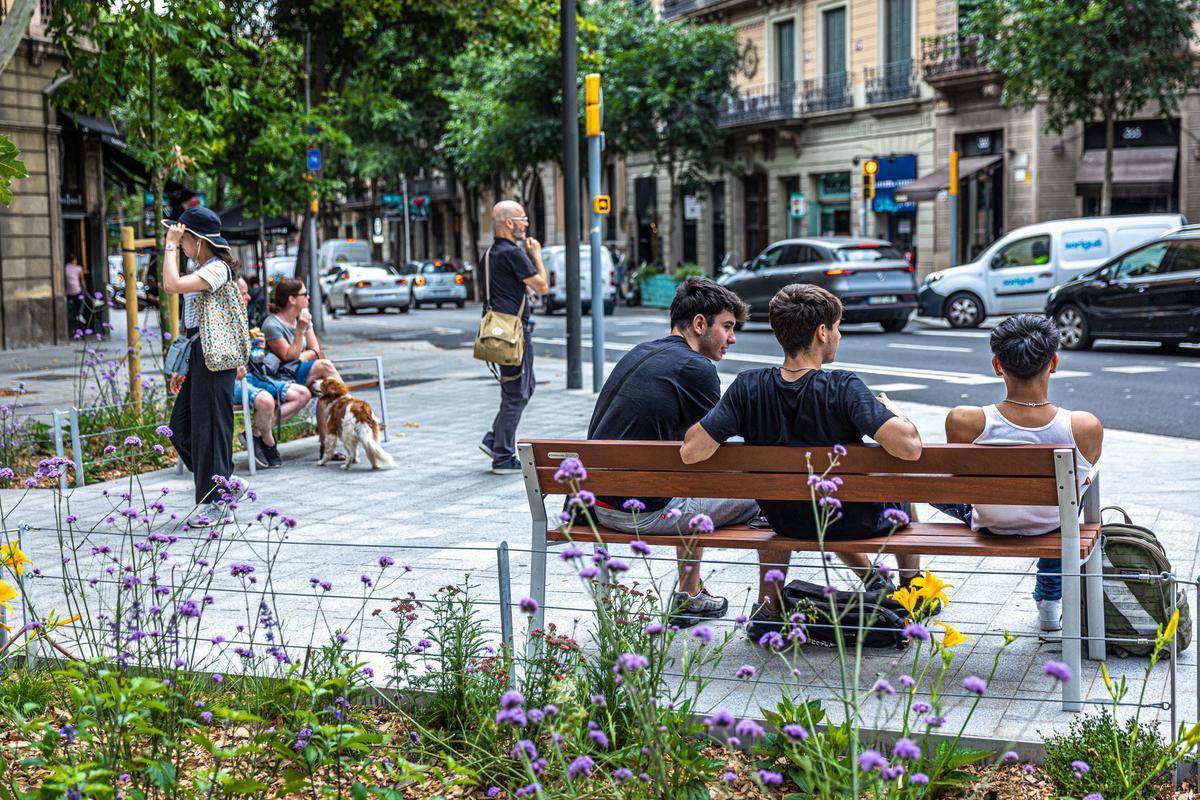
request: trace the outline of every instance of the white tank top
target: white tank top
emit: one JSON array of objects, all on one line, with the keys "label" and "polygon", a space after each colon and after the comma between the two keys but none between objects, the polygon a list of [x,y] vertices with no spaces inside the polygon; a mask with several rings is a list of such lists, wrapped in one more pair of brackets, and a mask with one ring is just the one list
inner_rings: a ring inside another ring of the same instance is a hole
[{"label": "white tank top", "polygon": [[[995,404],[983,408],[985,416],[985,428],[974,444],[988,445],[1050,444],[1075,447],[1070,410],[1059,408],[1051,422],[1039,427],[1025,427],[1016,425],[1001,414]],[[1037,536],[1060,528],[1059,508],[1053,505],[981,505],[974,505],[971,522],[972,530],[984,528],[997,535]],[[1080,490],[1093,467],[1081,453],[1077,453],[1076,477]]]}]

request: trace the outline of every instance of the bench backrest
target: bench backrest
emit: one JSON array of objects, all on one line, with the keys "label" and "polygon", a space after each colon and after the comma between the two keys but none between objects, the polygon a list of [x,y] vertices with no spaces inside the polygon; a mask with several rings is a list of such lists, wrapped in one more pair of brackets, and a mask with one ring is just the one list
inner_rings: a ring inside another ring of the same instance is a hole
[{"label": "bench backrest", "polygon": [[[806,452],[811,454],[812,470],[820,474],[830,465],[831,447],[801,448],[723,444],[712,458],[699,464],[685,465],[679,458],[679,442],[523,440],[518,449],[528,484],[536,478],[537,491],[543,496],[565,494],[569,488],[553,478],[563,458],[579,457],[589,475],[581,486],[599,495],[655,497],[676,496],[779,500],[810,500]],[[918,461],[905,461],[891,456],[878,446],[849,445],[832,473],[844,481],[836,496],[843,501],[1010,504],[1015,505],[1060,505],[1054,455],[1056,451],[1070,452],[1072,469],[1076,460],[1074,448],[1051,445],[981,446],[968,444],[926,444]],[[1077,502],[1075,487],[1069,487]]]}]

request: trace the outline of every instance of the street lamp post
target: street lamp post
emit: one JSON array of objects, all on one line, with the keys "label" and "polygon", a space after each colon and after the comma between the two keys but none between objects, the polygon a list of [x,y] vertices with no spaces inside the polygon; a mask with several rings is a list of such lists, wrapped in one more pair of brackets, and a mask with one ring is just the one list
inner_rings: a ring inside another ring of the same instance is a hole
[{"label": "street lamp post", "polygon": [[563,110],[565,253],[567,308],[566,330],[567,334],[567,389],[582,389],[581,294],[580,290],[579,191],[580,187],[577,92],[577,35],[576,0],[563,0],[561,7],[561,38],[563,97]]}]

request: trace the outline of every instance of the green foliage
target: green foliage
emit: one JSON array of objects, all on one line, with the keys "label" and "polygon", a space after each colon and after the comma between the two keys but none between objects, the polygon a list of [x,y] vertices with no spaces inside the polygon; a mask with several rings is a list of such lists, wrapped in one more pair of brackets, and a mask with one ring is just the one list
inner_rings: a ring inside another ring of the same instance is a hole
[{"label": "green foliage", "polygon": [[0,673],[0,709],[7,713],[34,714],[47,708],[55,698],[55,689],[53,680],[46,670],[37,668],[23,667]]},{"label": "green foliage", "polygon": [[[1158,723],[1144,723],[1132,718],[1119,721],[1106,709],[1094,714],[1080,715],[1071,721],[1067,732],[1045,738],[1046,756],[1042,769],[1053,781],[1058,791],[1069,795],[1099,793],[1107,800],[1121,800],[1152,796],[1169,781],[1169,771],[1162,766],[1170,760],[1171,749],[1160,734]],[[1085,761],[1091,768],[1079,778],[1075,777],[1076,769],[1071,765],[1077,761]]]},{"label": "green foliage", "polygon": [[706,277],[707,274],[703,268],[696,264],[692,263],[686,263],[675,270],[674,276],[677,281],[681,282],[693,277]]},{"label": "green foliage", "polygon": [[20,152],[7,135],[0,135],[0,204],[7,206],[12,204],[12,195],[11,186],[13,181],[28,177],[28,173],[24,163],[20,158]]}]

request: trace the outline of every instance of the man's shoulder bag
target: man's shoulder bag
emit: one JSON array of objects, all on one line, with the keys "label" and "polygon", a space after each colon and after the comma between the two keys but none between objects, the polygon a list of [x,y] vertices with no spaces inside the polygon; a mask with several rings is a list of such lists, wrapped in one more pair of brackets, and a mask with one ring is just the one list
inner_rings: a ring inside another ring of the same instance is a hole
[{"label": "man's shoulder bag", "polygon": [[485,312],[481,320],[475,341],[473,353],[475,358],[498,366],[518,366],[523,362],[525,343],[522,317],[525,307],[524,295],[516,315],[501,313],[492,308],[490,296],[490,247],[485,256],[485,293],[486,297]]}]

